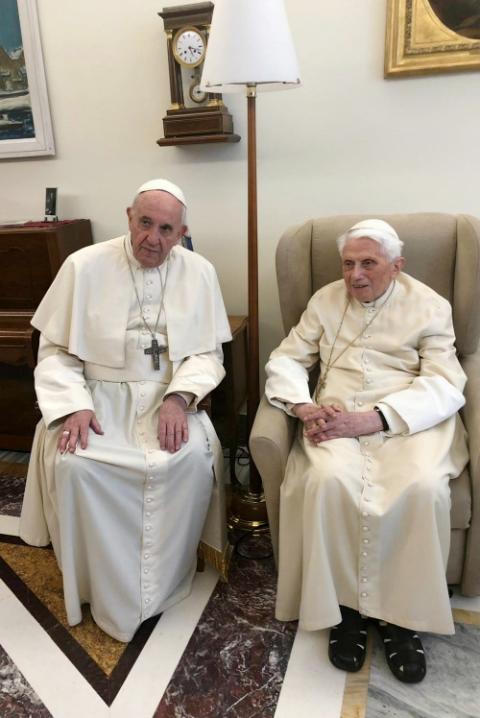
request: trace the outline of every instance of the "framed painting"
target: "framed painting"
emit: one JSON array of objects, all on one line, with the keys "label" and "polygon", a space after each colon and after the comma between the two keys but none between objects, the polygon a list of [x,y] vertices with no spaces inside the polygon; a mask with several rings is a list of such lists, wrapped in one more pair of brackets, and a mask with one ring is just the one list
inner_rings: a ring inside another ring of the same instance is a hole
[{"label": "framed painting", "polygon": [[0,5],[0,159],[53,155],[55,152],[43,61],[36,4],[36,0],[1,0]]},{"label": "framed painting", "polygon": [[385,54],[385,78],[406,75],[473,70],[480,70],[480,0],[388,0]]}]

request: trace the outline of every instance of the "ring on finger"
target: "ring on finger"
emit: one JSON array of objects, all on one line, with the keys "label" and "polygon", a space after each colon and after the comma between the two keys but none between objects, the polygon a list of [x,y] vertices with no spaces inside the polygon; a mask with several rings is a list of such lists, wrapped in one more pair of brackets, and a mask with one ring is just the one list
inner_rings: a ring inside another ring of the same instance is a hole
[{"label": "ring on finger", "polygon": [[62,435],[65,436],[70,436],[71,432],[68,430],[66,430],[62,432]]}]

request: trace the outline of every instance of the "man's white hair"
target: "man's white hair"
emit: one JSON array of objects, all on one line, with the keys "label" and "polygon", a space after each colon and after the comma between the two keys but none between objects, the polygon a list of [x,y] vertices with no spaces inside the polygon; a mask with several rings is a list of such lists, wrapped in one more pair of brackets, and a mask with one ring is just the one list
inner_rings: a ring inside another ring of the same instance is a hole
[{"label": "man's white hair", "polygon": [[401,256],[403,244],[394,228],[385,221],[377,219],[363,220],[354,225],[337,239],[337,245],[341,256],[347,243],[352,240],[365,237],[373,240],[379,243],[382,247],[385,255],[390,262]]}]

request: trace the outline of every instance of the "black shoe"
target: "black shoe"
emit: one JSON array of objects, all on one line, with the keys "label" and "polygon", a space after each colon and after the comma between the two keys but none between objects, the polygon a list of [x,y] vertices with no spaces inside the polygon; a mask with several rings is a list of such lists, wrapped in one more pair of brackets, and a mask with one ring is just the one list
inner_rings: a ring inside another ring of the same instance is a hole
[{"label": "black shoe", "polygon": [[329,640],[329,658],[332,664],[339,669],[351,672],[355,672],[360,670],[364,664],[366,653],[367,631],[367,619],[362,617],[359,612],[347,607],[340,606],[342,617],[342,622],[331,629]]},{"label": "black shoe", "polygon": [[411,630],[380,621],[378,621],[377,626],[384,645],[385,655],[387,663],[392,673],[398,680],[408,683],[416,683],[422,681],[426,674],[426,663],[424,650],[420,639],[417,633]]}]

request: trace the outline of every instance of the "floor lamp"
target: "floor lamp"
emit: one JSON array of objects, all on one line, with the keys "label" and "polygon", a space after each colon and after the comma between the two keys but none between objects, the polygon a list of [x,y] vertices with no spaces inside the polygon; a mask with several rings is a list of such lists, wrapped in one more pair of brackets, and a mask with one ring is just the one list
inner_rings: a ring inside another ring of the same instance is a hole
[{"label": "floor lamp", "polygon": [[[208,42],[201,84],[204,91],[211,93],[245,92],[247,99],[248,125],[248,371],[247,428],[250,433],[259,402],[259,334],[258,289],[257,210],[256,136],[256,91],[279,89],[298,86],[300,82],[296,57],[285,11],[283,0],[216,0]],[[230,522],[231,526],[248,530],[258,530],[267,524],[265,503],[259,474],[250,456],[250,473],[248,490],[233,495]]]}]

